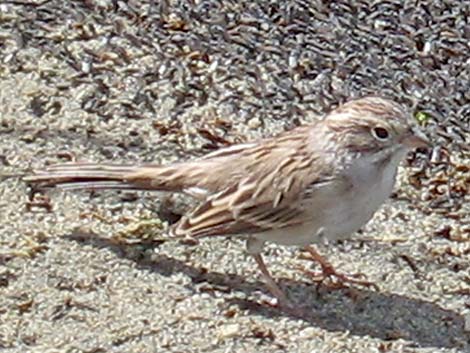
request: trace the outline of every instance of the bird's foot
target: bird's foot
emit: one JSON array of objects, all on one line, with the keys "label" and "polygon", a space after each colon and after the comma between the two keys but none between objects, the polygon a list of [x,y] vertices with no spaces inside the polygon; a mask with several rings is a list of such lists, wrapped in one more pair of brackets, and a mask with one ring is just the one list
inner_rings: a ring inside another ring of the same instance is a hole
[{"label": "bird's foot", "polygon": [[374,283],[367,280],[365,275],[361,273],[349,274],[349,275],[338,272],[329,262],[314,249],[308,246],[306,249],[308,255],[301,255],[301,258],[319,263],[321,267],[321,273],[298,266],[297,268],[307,275],[313,282],[325,284],[332,289],[340,289],[346,287],[346,283],[351,284],[368,287],[372,287],[373,289],[378,290],[378,286]]},{"label": "bird's foot", "polygon": [[328,267],[322,267],[322,272],[314,271],[298,266],[298,269],[308,276],[312,281],[316,283],[320,283],[325,285],[331,289],[341,289],[347,287],[346,283],[347,284],[351,284],[368,287],[372,287],[373,289],[378,290],[378,286],[373,282],[366,280],[364,274],[360,273],[349,274],[345,274],[337,272],[332,266]]},{"label": "bird's foot", "polygon": [[279,296],[274,296],[274,294],[268,286],[269,291],[272,296],[268,297],[264,296],[264,294],[262,299],[261,297],[260,303],[264,306],[270,307],[278,310],[287,314],[291,316],[298,317],[302,317],[304,314],[303,310],[299,307],[290,302],[286,297],[284,293]]}]

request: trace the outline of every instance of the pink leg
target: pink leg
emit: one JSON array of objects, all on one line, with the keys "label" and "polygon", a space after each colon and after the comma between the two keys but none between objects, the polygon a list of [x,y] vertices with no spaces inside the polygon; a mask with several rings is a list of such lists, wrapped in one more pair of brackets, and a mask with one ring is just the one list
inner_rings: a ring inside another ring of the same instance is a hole
[{"label": "pink leg", "polygon": [[261,255],[259,254],[254,254],[253,256],[262,274],[263,279],[265,282],[268,289],[273,296],[278,300],[279,304],[283,304],[287,303],[287,298],[281,288],[277,284],[272,277],[267,268]]},{"label": "pink leg", "polygon": [[310,270],[302,269],[301,270],[312,278],[313,281],[318,282],[323,282],[327,278],[335,277],[337,279],[336,284],[333,288],[340,288],[344,287],[344,283],[350,283],[363,286],[372,287],[378,291],[378,287],[376,284],[366,280],[359,279],[359,277],[366,277],[362,274],[354,274],[349,276],[344,274],[338,273],[328,260],[318,253],[314,248],[310,246],[306,246],[305,249],[308,253],[310,257],[302,257],[309,260],[313,260],[319,263],[322,269],[322,274],[318,275]]}]

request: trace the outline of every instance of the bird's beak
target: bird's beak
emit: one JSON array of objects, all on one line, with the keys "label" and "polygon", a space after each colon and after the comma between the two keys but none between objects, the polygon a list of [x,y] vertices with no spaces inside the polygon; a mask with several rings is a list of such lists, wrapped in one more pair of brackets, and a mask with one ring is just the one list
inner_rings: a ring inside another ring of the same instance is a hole
[{"label": "bird's beak", "polygon": [[430,148],[431,144],[428,138],[421,132],[417,130],[414,130],[408,135],[403,139],[402,143],[407,147],[414,150],[414,149],[421,148]]}]

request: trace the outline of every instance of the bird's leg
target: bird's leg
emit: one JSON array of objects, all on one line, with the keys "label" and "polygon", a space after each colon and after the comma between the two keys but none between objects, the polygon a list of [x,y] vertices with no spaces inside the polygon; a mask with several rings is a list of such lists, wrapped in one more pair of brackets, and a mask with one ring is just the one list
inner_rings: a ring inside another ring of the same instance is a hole
[{"label": "bird's leg", "polygon": [[259,254],[252,254],[261,272],[264,281],[267,287],[270,292],[278,301],[278,305],[282,306],[286,305],[288,301],[286,296],[282,290],[275,281],[269,272],[267,268],[261,255]]},{"label": "bird's leg", "polygon": [[378,291],[378,287],[375,283],[359,278],[362,277],[366,277],[360,273],[349,275],[344,274],[337,272],[333,266],[327,259],[317,252],[314,248],[310,246],[306,246],[304,249],[309,253],[309,257],[301,257],[309,260],[313,260],[318,263],[319,263],[322,269],[322,273],[320,276],[312,271],[302,268],[301,270],[312,278],[313,281],[318,282],[323,282],[327,278],[336,277],[336,284],[332,287],[336,288],[340,288],[344,287],[344,283],[350,283],[364,286],[368,287],[372,287]]},{"label": "bird's leg", "polygon": [[261,254],[264,245],[264,241],[254,238],[256,237],[251,237],[247,239],[247,251],[252,255],[256,262],[262,275],[263,280],[265,283],[267,288],[271,294],[277,301],[275,305],[284,310],[294,315],[299,315],[300,312],[294,307],[290,306],[287,298],[285,294],[273,278],[268,270],[264,261]]}]

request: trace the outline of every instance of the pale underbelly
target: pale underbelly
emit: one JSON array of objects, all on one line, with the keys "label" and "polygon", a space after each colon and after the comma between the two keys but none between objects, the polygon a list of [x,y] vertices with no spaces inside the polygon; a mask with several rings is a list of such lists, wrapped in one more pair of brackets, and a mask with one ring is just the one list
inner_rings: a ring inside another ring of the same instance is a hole
[{"label": "pale underbelly", "polygon": [[339,240],[349,239],[371,218],[372,214],[367,217],[361,217],[361,219],[351,219],[342,222],[339,220],[332,222],[326,222],[319,224],[317,222],[313,223],[306,223],[299,226],[277,229],[266,232],[253,234],[252,236],[260,240],[271,242],[282,245],[287,245],[304,246],[310,244],[328,241],[333,242]]},{"label": "pale underbelly", "polygon": [[342,202],[334,201],[322,210],[312,211],[311,221],[305,223],[298,226],[271,230],[269,232],[253,234],[256,239],[275,243],[283,245],[292,245],[303,246],[314,243],[323,242],[327,240],[332,242],[351,238],[364,225],[371,219],[373,215],[385,200],[385,195],[381,198],[374,197],[370,198],[367,196],[372,194],[364,194],[363,198],[356,196],[350,198],[346,196]]},{"label": "pale underbelly", "polygon": [[313,243],[321,242],[325,240],[332,241],[348,239],[353,237],[355,233],[371,219],[373,215],[390,195],[394,184],[397,165],[399,160],[398,156],[395,162],[389,164],[387,168],[381,175],[377,175],[377,170],[369,165],[359,165],[355,171],[356,179],[351,181],[352,187],[342,191],[338,196],[338,189],[326,189],[317,195],[310,205],[304,205],[310,214],[305,217],[308,221],[298,226],[272,230],[268,232],[251,235],[259,240],[272,242],[283,245],[292,245],[303,246]]}]

